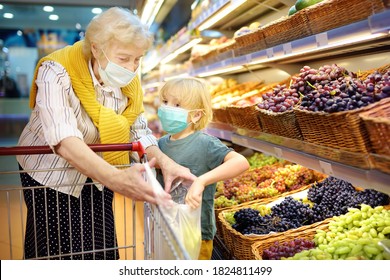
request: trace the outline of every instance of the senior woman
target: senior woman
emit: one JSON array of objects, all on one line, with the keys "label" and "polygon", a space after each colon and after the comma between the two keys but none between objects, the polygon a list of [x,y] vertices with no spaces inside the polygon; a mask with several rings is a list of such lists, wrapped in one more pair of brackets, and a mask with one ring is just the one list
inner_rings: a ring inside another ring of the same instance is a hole
[{"label": "senior woman", "polygon": [[[156,203],[156,197],[151,188],[143,179],[143,166],[137,163],[126,169],[118,169],[116,165],[130,164],[129,152],[112,152],[94,153],[87,144],[102,143],[127,143],[133,141],[140,141],[146,150],[151,165],[160,168],[167,176],[166,184],[170,185],[175,178],[180,177],[186,180],[193,180],[194,176],[187,169],[177,164],[160,151],[143,115],[143,94],[137,72],[141,58],[152,44],[153,36],[134,14],[125,9],[113,7],[92,19],[86,30],[85,39],[40,59],[35,70],[34,80],[30,94],[31,117],[20,137],[18,145],[31,146],[50,145],[54,154],[30,155],[22,155],[17,157],[21,170],[27,170],[21,174],[22,187],[37,186],[47,186],[38,188],[29,188],[24,190],[24,196],[27,207],[27,216],[24,253],[26,258],[30,258],[93,259],[117,259],[118,255],[113,214],[113,191],[133,199]],[[58,167],[63,171],[51,171]],[[31,172],[39,169],[44,172]]]}]

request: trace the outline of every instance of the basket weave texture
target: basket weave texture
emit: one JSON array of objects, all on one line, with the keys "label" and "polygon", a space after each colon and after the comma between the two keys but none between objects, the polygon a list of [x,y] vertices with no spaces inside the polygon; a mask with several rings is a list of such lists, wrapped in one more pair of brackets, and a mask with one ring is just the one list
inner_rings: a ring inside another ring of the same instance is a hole
[{"label": "basket weave texture", "polygon": [[376,106],[369,110],[365,112],[360,114],[360,118],[361,117],[368,132],[369,138],[374,152],[381,155],[385,155],[390,156],[390,98],[385,98],[378,102]]},{"label": "basket weave texture", "polygon": [[246,129],[254,131],[262,131],[262,128],[258,118],[259,110],[257,104],[253,104],[253,105],[243,107],[239,106],[228,106],[227,109],[229,116],[230,116],[231,124],[235,127]]},{"label": "basket weave texture", "polygon": [[332,148],[345,150],[351,152],[359,152],[368,153],[370,150],[369,138],[368,133],[359,114],[368,111],[377,105],[374,103],[365,107],[353,110],[333,113],[317,112],[308,111],[295,108],[294,109],[295,114],[305,142],[321,145]]},{"label": "basket weave texture", "polygon": [[251,249],[254,256],[256,260],[262,260],[262,257],[264,250],[268,249],[273,246],[276,242],[282,243],[292,241],[299,238],[302,239],[313,240],[317,230],[322,230],[327,231],[328,229],[328,223],[325,222],[320,224],[313,228],[311,228],[301,231],[297,233],[282,235],[268,238],[268,239],[255,242],[251,245]]},{"label": "basket weave texture", "polygon": [[277,135],[285,137],[294,139],[303,140],[303,137],[300,130],[299,125],[296,119],[295,113],[292,109],[281,113],[275,113],[271,111],[267,110],[260,109],[258,115],[259,119],[263,132]]},{"label": "basket weave texture", "polygon": [[310,26],[310,30],[315,34],[319,33],[365,19],[371,15],[383,11],[385,8],[384,4],[382,0],[325,0],[304,9]]},{"label": "basket weave texture", "polygon": [[277,20],[273,21],[266,25],[261,28],[261,29],[264,34],[265,41],[267,47],[272,47],[276,45],[288,42],[309,36],[313,34],[310,28],[308,18],[304,9],[292,15],[283,17]]},{"label": "basket weave texture", "polygon": [[267,48],[267,47],[264,34],[262,30],[258,29],[258,30],[254,31],[238,37],[236,37],[237,47],[234,51],[234,55],[236,56],[240,56],[244,55],[265,49]]}]

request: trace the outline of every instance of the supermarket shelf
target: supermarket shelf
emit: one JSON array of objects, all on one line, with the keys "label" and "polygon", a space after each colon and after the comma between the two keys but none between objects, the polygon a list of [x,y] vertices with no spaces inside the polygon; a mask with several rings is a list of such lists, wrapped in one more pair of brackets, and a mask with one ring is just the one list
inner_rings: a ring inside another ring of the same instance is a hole
[{"label": "supermarket shelf", "polygon": [[[331,30],[321,33],[269,48],[238,57],[233,56],[224,60],[202,67],[192,69],[191,76],[198,76],[208,72],[219,71],[224,71],[229,66],[237,72],[236,68],[243,65],[251,66],[273,63],[278,63],[285,64],[307,60],[308,54],[312,60],[330,56],[363,50],[367,51],[374,48],[384,47],[385,48],[390,45],[390,9],[385,11],[371,16],[365,20]],[[245,67],[240,71],[248,71]]]},{"label": "supermarket shelf", "polygon": [[268,134],[259,132],[253,132],[232,128],[227,125],[217,124],[212,124],[206,131],[210,134],[221,139],[226,140],[238,145],[245,147],[296,163],[318,171],[347,181],[356,186],[367,188],[372,188],[385,193],[390,194],[390,175],[373,169],[364,169],[338,162],[305,152],[304,147],[309,144],[301,141]]}]

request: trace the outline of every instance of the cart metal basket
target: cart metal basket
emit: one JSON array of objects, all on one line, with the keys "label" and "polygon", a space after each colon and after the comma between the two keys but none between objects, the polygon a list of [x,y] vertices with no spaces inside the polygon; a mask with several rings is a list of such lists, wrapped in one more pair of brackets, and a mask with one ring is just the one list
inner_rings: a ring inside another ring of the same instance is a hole
[{"label": "cart metal basket", "polygon": [[[50,255],[50,259],[54,258],[59,259],[71,259],[80,254],[87,254],[95,256],[95,254],[104,254],[108,251],[117,250],[120,260],[138,260],[143,259],[147,260],[160,259],[189,259],[188,254],[179,242],[158,206],[143,202],[135,201],[115,193],[113,200],[113,208],[115,224],[116,241],[114,247],[96,249],[74,253]],[[25,259],[24,250],[27,213],[24,192],[28,190],[32,192],[41,190],[45,192],[48,186],[41,186],[23,187],[19,184],[10,184],[6,178],[10,176],[19,177],[22,172],[44,172],[49,170],[17,170],[17,164],[12,167],[15,155],[36,154],[47,154],[53,151],[47,146],[38,146],[34,147],[0,147],[0,156],[11,158],[9,170],[0,170],[0,259],[8,259],[12,260]],[[146,154],[140,142],[133,142],[128,144],[121,144],[89,145],[94,152],[120,151],[137,152],[141,162],[146,162]],[[35,259],[48,259],[48,257],[39,257]],[[95,233],[92,223],[92,235]],[[125,168],[129,166],[121,166],[117,168]],[[54,186],[57,188],[70,186]],[[85,182],[84,187],[89,185]]]}]

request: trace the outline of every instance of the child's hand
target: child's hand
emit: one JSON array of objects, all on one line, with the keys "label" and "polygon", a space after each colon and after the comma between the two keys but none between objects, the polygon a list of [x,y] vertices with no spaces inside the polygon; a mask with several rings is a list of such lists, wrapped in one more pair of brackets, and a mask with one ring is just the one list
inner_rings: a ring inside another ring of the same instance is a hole
[{"label": "child's hand", "polygon": [[189,189],[185,200],[186,204],[190,206],[190,207],[194,209],[198,208],[201,204],[202,200],[202,195],[205,187],[203,183],[199,180],[195,180]]}]

